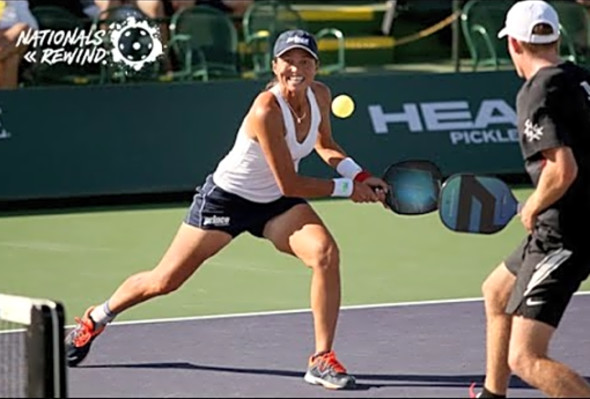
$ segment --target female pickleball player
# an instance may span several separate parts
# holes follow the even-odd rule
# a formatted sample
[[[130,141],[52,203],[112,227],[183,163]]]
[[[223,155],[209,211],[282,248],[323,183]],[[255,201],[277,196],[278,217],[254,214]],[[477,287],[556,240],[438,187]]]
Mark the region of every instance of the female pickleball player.
[[[332,137],[330,119],[331,94],[328,87],[314,80],[318,67],[317,45],[313,36],[304,30],[284,31],[275,42],[272,66],[275,77],[267,89],[258,94],[242,122],[234,146],[200,188],[170,247],[155,268],[128,277],[106,302],[90,307],[66,337],[67,357],[70,366],[75,366],[85,358],[93,341],[119,313],[141,302],[176,290],[207,260],[244,231],[268,240],[280,251],[297,257],[312,270],[311,301],[315,334],[315,350],[309,360],[305,381],[334,389],[349,387],[354,384],[354,379],[337,359],[333,349],[341,298],[338,246],[324,223],[304,198],[346,197],[357,203],[383,202],[387,184],[382,180],[372,176],[347,155]],[[298,163],[314,149],[327,164],[336,169],[342,177],[331,179],[312,178],[298,174]],[[375,186],[384,190],[374,190]]]

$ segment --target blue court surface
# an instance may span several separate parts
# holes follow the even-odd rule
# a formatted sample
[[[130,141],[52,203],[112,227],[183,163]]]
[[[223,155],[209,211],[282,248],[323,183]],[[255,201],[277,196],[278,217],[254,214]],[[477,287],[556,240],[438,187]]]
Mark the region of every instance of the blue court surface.
[[[357,377],[357,388],[353,390],[332,391],[305,383],[303,379],[308,357],[313,348],[312,318],[309,310],[206,317],[187,319],[113,323],[94,343],[88,358],[78,367],[68,369],[70,397],[468,397],[468,387],[473,382],[482,383],[484,368],[484,323],[483,304],[480,298],[458,300],[346,307],[342,309],[335,346],[339,358],[351,373]],[[551,356],[568,364],[587,378],[590,374],[590,314],[590,295],[583,293],[574,297],[551,346]],[[543,397],[541,393],[529,387],[517,378],[512,378],[509,397]]]

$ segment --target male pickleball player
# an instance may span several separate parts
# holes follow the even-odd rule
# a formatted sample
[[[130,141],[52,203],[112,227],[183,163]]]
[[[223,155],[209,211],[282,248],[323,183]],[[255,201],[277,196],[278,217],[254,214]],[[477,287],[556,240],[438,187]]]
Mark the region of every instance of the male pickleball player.
[[[526,0],[515,3],[507,13],[505,26],[497,36],[507,38],[509,52],[518,75],[525,80],[517,96],[517,122],[521,149],[526,169],[536,187],[520,211],[520,218],[528,234],[517,250],[489,275],[483,285],[487,325],[486,338],[486,376],[483,389],[477,398],[506,397],[510,372],[519,376],[522,380],[551,397],[590,397],[590,386],[586,380],[566,365],[548,357],[548,346],[573,294],[590,273],[590,254],[587,228],[590,224],[590,72],[570,62],[563,62],[559,57],[560,24],[557,12],[550,4],[539,0]]]

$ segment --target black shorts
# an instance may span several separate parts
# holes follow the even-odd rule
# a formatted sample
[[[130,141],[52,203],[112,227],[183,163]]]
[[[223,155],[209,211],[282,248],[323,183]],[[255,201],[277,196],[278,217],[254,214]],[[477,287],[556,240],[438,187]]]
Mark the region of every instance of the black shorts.
[[[257,237],[263,237],[263,230],[268,221],[297,205],[307,203],[304,199],[298,198],[282,197],[269,203],[256,203],[234,194],[228,192],[215,185],[211,174],[206,179],[205,184],[198,188],[185,219],[185,223],[206,230],[217,230],[225,232],[235,237],[246,231]]]
[[[516,283],[506,308],[506,312],[542,322],[557,327],[572,296],[590,273],[590,260],[589,251],[564,247],[561,237],[555,230],[549,227],[540,226],[520,244],[518,248],[505,260],[505,264],[510,272],[516,275]]]

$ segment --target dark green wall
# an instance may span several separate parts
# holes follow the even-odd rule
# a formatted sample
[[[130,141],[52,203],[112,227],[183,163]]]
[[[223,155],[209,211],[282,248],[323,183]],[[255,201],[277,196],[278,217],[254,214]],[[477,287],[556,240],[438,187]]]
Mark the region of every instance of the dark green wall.
[[[0,177],[0,200],[182,191],[190,190],[200,182],[231,146],[241,119],[255,95],[264,87],[266,81],[226,81],[205,83],[101,86],[87,87],[33,88],[0,92]],[[438,162],[445,174],[463,171],[486,173],[515,173],[523,171],[516,142],[491,142],[478,144],[452,143],[451,132],[465,132],[477,139],[485,133],[488,139],[505,139],[508,130],[514,130],[513,121],[507,124],[505,112],[493,104],[503,103],[513,111],[514,97],[521,83],[513,71],[456,74],[355,76],[322,78],[332,89],[334,95],[345,92],[356,100],[356,110],[352,117],[344,120],[333,118],[334,136],[352,156],[375,173],[380,173],[390,162],[412,158],[427,158]],[[406,109],[415,110],[419,118],[412,123],[424,130],[411,132],[407,122],[387,123],[388,133],[375,134],[369,106],[380,106],[384,113],[401,113],[405,104]],[[314,155],[302,163],[302,173],[328,177],[334,174]],[[488,118],[480,117],[480,126],[472,126],[483,104],[487,104]],[[432,115],[429,127],[423,115],[429,108]],[[460,124],[449,129],[443,124]]]

